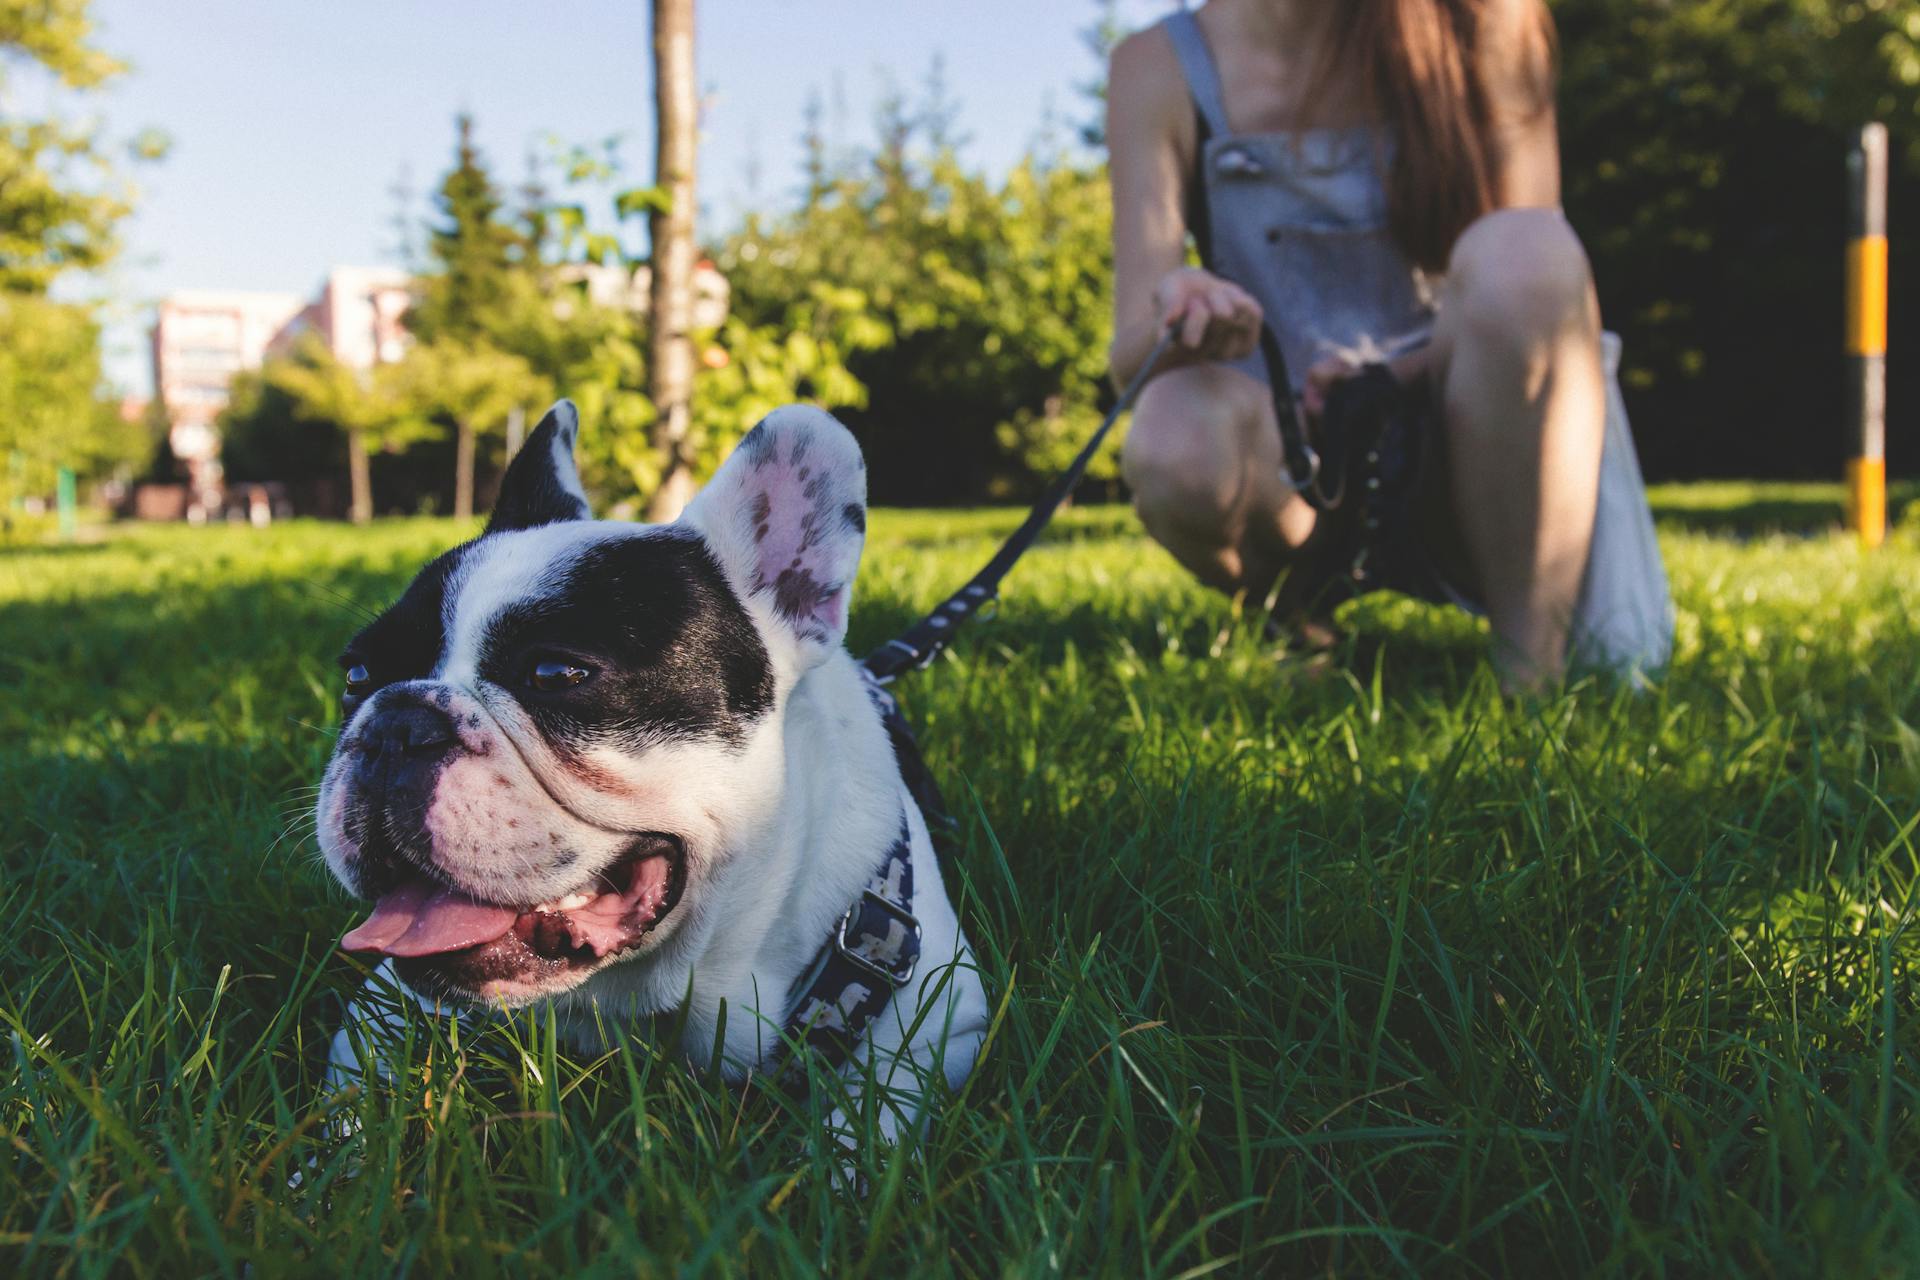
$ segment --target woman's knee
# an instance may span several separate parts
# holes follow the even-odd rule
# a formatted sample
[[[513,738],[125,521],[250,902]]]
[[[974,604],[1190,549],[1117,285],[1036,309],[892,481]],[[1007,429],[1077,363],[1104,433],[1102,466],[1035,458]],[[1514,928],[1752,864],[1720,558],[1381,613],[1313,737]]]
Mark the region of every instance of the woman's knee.
[[[1483,339],[1511,339],[1531,346],[1571,331],[1598,330],[1598,313],[1589,261],[1577,236],[1558,209],[1507,209],[1487,214],[1470,225],[1457,241],[1450,260],[1442,322],[1457,333],[1469,332]]]
[[[1134,413],[1122,454],[1122,470],[1137,507],[1149,522],[1171,518],[1186,526],[1225,526],[1238,516],[1247,461],[1245,441],[1250,433],[1245,418],[1259,409],[1219,374],[1250,381],[1231,371],[1190,368],[1170,371],[1148,384]]]

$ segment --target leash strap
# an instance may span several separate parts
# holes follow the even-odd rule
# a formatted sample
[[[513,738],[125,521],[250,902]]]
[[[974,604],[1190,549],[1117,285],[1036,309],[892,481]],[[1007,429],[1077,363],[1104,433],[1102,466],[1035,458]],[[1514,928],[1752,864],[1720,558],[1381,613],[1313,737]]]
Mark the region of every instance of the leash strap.
[[[1122,414],[1132,408],[1173,340],[1174,330],[1170,327],[1163,332],[1147,358],[1095,432],[1066,469],[1050,485],[1019,528],[972,579],[913,627],[867,654],[861,664],[878,683],[887,684],[904,671],[924,668],[949,644],[957,628],[997,596],[1000,582],[1036,540],[1084,475],[1098,449]]]
[[[1321,490],[1322,458],[1308,440],[1282,348],[1272,326],[1262,320],[1259,349],[1267,369],[1271,397],[1283,445],[1283,461],[1294,489],[1316,510],[1330,510],[1340,505],[1341,495],[1326,496]]]
[[[790,990],[786,1031],[836,1069],[848,1061],[870,1024],[887,1006],[897,989],[912,981],[921,952],[921,929],[912,912],[912,877],[909,828],[903,811],[900,832],[859,898],[846,911],[812,963]],[[952,822],[897,703],[884,686],[903,671],[926,666],[949,644],[956,628],[996,596],[1000,582],[1036,540],[1082,477],[1118,418],[1134,405],[1174,338],[1169,326],[1096,431],[1035,505],[1022,525],[967,584],[911,629],[869,653],[860,666],[892,744],[902,781],[930,824]],[[783,1069],[790,1088],[805,1084],[798,1058],[789,1057]]]
[[[785,1031],[836,1069],[848,1062],[869,1026],[889,1004],[895,992],[913,979],[921,952],[921,928],[913,913],[910,830],[903,810],[899,833],[859,897],[846,909],[812,963],[790,989]],[[988,563],[966,584],[911,629],[867,654],[860,667],[889,736],[903,783],[929,823],[953,824],[894,697],[883,687],[903,671],[926,667],[950,642],[956,629],[996,595],[1001,581],[1036,540],[1081,479],[1119,417],[1133,407],[1174,338],[1174,327],[1167,327],[1099,427]],[[1307,441],[1279,345],[1269,326],[1262,324],[1261,348],[1267,363],[1289,473],[1302,495],[1319,508],[1320,458]],[[788,1087],[801,1087],[807,1078],[797,1056],[788,1056],[782,1069]]]
[[[897,700],[879,682],[872,672],[862,668],[861,672],[870,697],[880,714],[891,743],[901,778],[930,829],[930,835],[953,834],[959,825],[947,807],[933,774],[926,764]]]

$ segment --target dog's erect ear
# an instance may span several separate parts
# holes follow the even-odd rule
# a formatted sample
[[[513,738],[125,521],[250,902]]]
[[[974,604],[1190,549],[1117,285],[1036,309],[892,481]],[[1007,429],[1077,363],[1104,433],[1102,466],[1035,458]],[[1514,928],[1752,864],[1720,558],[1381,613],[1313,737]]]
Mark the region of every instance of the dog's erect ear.
[[[563,398],[554,404],[510,463],[485,531],[491,533],[590,518],[590,511],[573,457],[578,431],[578,414],[572,402]]]
[[[864,541],[866,522],[866,466],[858,446],[847,429],[825,411],[806,406],[788,406],[768,415],[746,435],[706,488],[691,503],[681,520],[703,535],[738,593],[751,606],[757,599],[795,642],[802,667],[809,666],[844,641],[854,579]]]

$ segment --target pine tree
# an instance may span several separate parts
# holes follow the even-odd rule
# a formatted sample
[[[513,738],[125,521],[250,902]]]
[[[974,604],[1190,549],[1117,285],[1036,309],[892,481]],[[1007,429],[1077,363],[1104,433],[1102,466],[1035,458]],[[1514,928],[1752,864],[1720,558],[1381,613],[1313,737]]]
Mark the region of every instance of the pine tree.
[[[515,295],[513,276],[528,260],[530,248],[523,233],[504,217],[504,201],[475,143],[472,116],[463,113],[456,120],[455,162],[442,181],[434,201],[441,219],[428,227],[427,255],[434,274],[424,281],[418,299],[408,318],[409,329],[422,340],[491,338],[506,327]]]
[[[441,219],[429,227],[427,255],[434,272],[423,281],[406,323],[424,347],[458,349],[469,367],[496,356],[505,382],[521,381],[511,358],[497,348],[514,327],[515,310],[529,295],[521,277],[535,265],[536,249],[526,230],[509,220],[502,197],[475,143],[472,117],[464,113],[457,118],[454,164],[443,180],[434,201]],[[452,416],[456,434],[454,514],[464,519],[472,515],[477,430],[484,425],[472,413],[447,404],[440,409]],[[483,396],[474,403],[491,404]]]

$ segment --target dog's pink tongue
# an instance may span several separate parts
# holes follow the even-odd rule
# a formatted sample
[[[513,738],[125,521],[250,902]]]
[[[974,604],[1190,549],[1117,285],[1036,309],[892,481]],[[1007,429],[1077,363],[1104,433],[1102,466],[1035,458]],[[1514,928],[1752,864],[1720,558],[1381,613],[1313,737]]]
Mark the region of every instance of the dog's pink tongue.
[[[519,914],[511,909],[480,903],[456,891],[420,879],[403,885],[380,898],[368,919],[344,936],[340,944],[343,950],[401,957],[416,957],[461,950],[498,939],[511,930]]]

